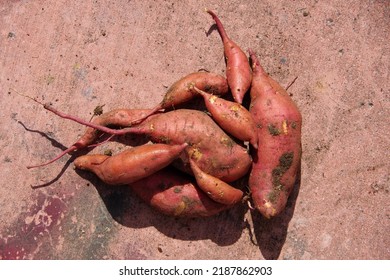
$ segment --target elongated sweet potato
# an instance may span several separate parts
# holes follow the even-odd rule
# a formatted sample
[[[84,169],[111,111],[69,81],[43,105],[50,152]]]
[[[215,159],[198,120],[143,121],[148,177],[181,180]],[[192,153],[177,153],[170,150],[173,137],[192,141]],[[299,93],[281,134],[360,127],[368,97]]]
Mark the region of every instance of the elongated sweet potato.
[[[211,199],[219,203],[230,205],[235,204],[241,200],[243,196],[243,192],[240,190],[233,187],[219,179],[203,172],[196,164],[191,158],[190,161],[190,165],[195,177],[197,184],[201,190],[205,192]]]
[[[209,198],[206,194],[199,189],[193,179],[188,176],[170,168],[166,168],[155,173],[150,176],[133,183],[130,186],[136,194],[153,208],[166,215],[180,217],[194,217],[211,216],[216,214],[231,207],[233,205],[226,205],[218,203]]]
[[[131,133],[148,135],[152,141],[173,144],[179,144],[186,143],[190,145],[186,148],[187,153],[181,155],[180,161],[176,160],[173,163],[176,167],[187,173],[192,174],[188,161],[188,154],[190,154],[198,166],[205,172],[226,182],[230,182],[238,179],[243,176],[249,171],[251,164],[251,160],[250,156],[245,148],[238,144],[221,129],[206,113],[194,110],[182,109],[151,116],[137,126],[124,129],[121,133]]]
[[[152,109],[143,117],[133,122],[133,124],[139,123],[145,119],[149,116],[161,110],[166,109],[173,109],[177,106],[193,99],[196,94],[190,90],[190,86],[194,85],[199,88],[205,90],[212,93],[216,95],[225,95],[229,91],[227,80],[222,76],[214,73],[204,72],[195,72],[187,75],[174,83],[167,91],[163,99],[156,107]]]
[[[232,93],[233,97],[237,103],[241,104],[243,100],[245,94],[248,90],[251,84],[251,80],[252,76],[250,67],[248,59],[246,55],[238,45],[233,41],[229,38],[221,22],[217,16],[213,11],[206,9],[206,12],[210,14],[214,20],[216,24],[217,28],[222,40],[224,47],[224,52],[226,64],[226,73],[228,84]]]
[[[169,165],[173,160],[177,158],[180,154],[187,146],[187,144],[174,145],[160,144],[145,144],[147,145],[138,146],[124,151],[114,156],[110,156],[98,154],[92,155],[85,155],[77,158],[74,162],[75,167],[82,170],[87,170],[94,173],[103,181],[108,184],[115,185],[121,185],[131,183],[146,177]]]
[[[120,129],[109,128],[102,122],[103,125],[85,121],[77,117],[65,114],[53,108],[49,105],[43,105],[46,109],[61,117],[74,121],[92,128],[81,138],[94,139],[94,129],[113,135],[123,135],[129,133],[148,135],[154,142],[163,143],[181,144],[186,143],[190,145],[186,149],[197,156],[195,159],[199,167],[207,173],[226,182],[231,182],[245,175],[248,171],[251,165],[251,159],[245,148],[238,144],[232,139],[206,114],[200,111],[184,109],[176,110],[165,113],[157,113],[149,117],[139,124],[132,127]],[[188,156],[185,154],[179,158],[182,160],[174,162],[175,166],[188,173],[192,174],[188,161]],[[47,163],[30,167],[36,167],[48,164],[59,158],[67,152],[74,150],[81,146],[74,145],[58,156],[54,159]],[[118,121],[118,123],[125,123],[132,118],[124,116],[124,120]],[[144,114],[144,111],[140,111],[139,114]]]
[[[258,137],[255,126],[255,123],[249,111],[244,107],[240,104],[226,100],[210,94],[195,87],[193,87],[193,90],[200,94],[204,99],[205,104],[207,109],[211,114],[214,120],[228,133],[233,136],[242,141],[249,141],[252,146],[257,150],[257,145]]]
[[[258,150],[253,152],[253,164],[249,180],[249,185],[255,206],[265,217],[269,218],[278,215],[284,209],[295,182],[300,165],[301,153],[301,132],[302,118],[298,108],[284,89],[275,81],[269,77],[261,66],[257,57],[253,51],[249,51],[252,62],[253,79],[250,93],[251,97],[250,111],[256,123],[259,140],[259,146]]]

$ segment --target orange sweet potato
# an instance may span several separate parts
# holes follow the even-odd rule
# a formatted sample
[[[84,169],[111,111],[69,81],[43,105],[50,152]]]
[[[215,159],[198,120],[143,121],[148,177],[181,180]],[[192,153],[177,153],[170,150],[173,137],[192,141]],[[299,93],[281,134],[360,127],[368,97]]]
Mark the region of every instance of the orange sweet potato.
[[[131,148],[113,156],[102,155],[100,154],[79,156],[74,162],[75,167],[82,170],[87,170],[94,173],[103,181],[108,184],[115,185],[121,185],[131,183],[146,177],[169,165],[173,160],[177,158],[180,154],[187,146],[187,144],[174,145],[160,144],[148,144]]]
[[[195,72],[187,75],[174,83],[167,91],[163,99],[157,106],[152,109],[143,117],[133,122],[133,124],[139,123],[145,119],[149,116],[161,110],[166,109],[173,109],[178,106],[193,99],[196,95],[189,87],[194,85],[199,88],[210,92],[216,95],[225,95],[229,90],[228,86],[227,81],[223,76],[213,73],[205,72]]]
[[[219,203],[230,205],[235,204],[241,200],[243,196],[243,192],[240,190],[233,187],[219,179],[203,172],[196,164],[191,158],[190,161],[190,165],[195,177],[197,184],[201,190],[205,192],[211,199]]]
[[[165,215],[181,217],[198,217],[214,215],[231,207],[233,205],[226,205],[218,203],[209,198],[206,194],[199,189],[193,179],[188,176],[170,168],[165,168],[149,176],[129,185],[137,195],[152,207]]]
[[[240,104],[223,99],[194,87],[193,86],[193,90],[200,94],[204,99],[205,104],[207,109],[211,114],[214,120],[228,133],[233,136],[242,141],[249,141],[252,146],[257,150],[257,145],[258,137],[255,126],[255,123],[249,111],[244,107]]]
[[[297,177],[300,164],[301,154],[301,132],[302,118],[298,108],[288,94],[278,83],[269,77],[261,66],[257,57],[253,51],[249,51],[252,62],[253,79],[250,93],[251,97],[250,111],[256,123],[259,140],[259,146],[257,151],[253,151],[253,164],[249,179],[249,186],[255,206],[265,217],[269,218],[278,215],[284,209]]]
[[[229,38],[221,22],[217,16],[214,12],[206,9],[206,12],[210,14],[214,20],[216,24],[217,28],[222,40],[224,47],[224,53],[226,64],[226,73],[228,84],[232,93],[234,99],[237,103],[241,104],[243,100],[245,94],[248,90],[251,84],[252,75],[248,59],[246,55],[238,45],[233,41]]]

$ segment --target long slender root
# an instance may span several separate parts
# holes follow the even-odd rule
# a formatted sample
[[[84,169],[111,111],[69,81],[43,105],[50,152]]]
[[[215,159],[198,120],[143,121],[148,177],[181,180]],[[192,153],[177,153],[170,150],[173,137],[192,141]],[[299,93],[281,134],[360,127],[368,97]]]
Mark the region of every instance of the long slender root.
[[[86,121],[76,116],[70,115],[62,112],[56,109],[47,103],[45,104],[35,98],[21,93],[13,89],[18,95],[28,98],[33,101],[43,106],[47,110],[62,118],[67,119],[98,130],[111,135],[107,140],[102,143],[109,141],[113,136],[118,135],[123,135],[128,133],[132,131],[132,128],[117,129],[113,129],[100,125],[94,123],[90,121]],[[36,168],[45,166],[50,164],[54,162],[63,157],[63,156],[80,148],[85,148],[77,142],[62,152],[50,161],[40,164],[27,166],[28,169]],[[102,144],[100,143],[90,146],[97,146]]]
[[[100,125],[95,124],[89,121],[86,121],[76,116],[70,115],[62,112],[58,110],[53,107],[48,103],[45,104],[41,102],[35,98],[22,94],[16,91],[15,92],[20,95],[28,98],[37,103],[41,105],[47,110],[62,118],[71,120],[80,124],[97,129],[98,130],[104,132],[108,134],[117,135],[123,135],[130,132],[127,128],[121,129],[113,129]]]

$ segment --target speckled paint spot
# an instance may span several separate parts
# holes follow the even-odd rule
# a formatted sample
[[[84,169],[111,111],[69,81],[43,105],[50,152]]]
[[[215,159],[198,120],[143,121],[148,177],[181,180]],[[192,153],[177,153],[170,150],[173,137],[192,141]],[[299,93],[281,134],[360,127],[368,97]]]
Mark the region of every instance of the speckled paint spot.
[[[9,231],[15,233],[11,236],[5,236],[1,235],[0,244],[0,259],[9,259],[13,260],[18,259],[31,259],[40,246],[39,244],[40,240],[52,230],[53,226],[58,225],[64,216],[63,212],[67,210],[65,204],[59,196],[55,195],[50,196],[43,193],[40,191],[35,199],[36,201],[26,213],[22,213],[17,223],[9,228]],[[23,222],[19,223],[21,219]]]

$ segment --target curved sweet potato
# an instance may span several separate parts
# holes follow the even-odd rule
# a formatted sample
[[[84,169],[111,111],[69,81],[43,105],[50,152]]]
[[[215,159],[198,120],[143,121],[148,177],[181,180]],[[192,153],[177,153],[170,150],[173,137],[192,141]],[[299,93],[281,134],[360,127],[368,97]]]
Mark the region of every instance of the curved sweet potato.
[[[235,204],[241,200],[243,196],[243,192],[240,190],[233,187],[219,179],[203,172],[194,162],[191,158],[190,160],[190,165],[195,177],[197,184],[201,190],[205,192],[210,198],[216,202],[223,204],[231,205]]]
[[[166,168],[155,173],[150,176],[133,183],[129,185],[137,195],[156,210],[166,215],[180,217],[194,217],[211,216],[216,214],[231,207],[233,205],[226,205],[218,203],[212,200],[204,193],[199,189],[193,179],[188,176],[177,171]]]
[[[261,66],[255,54],[250,50],[251,61],[252,60],[253,79],[250,93],[251,97],[250,111],[256,123],[259,140],[259,146],[258,150],[253,152],[253,164],[249,180],[249,186],[255,206],[265,217],[269,218],[277,215],[284,209],[297,177],[301,156],[301,132],[302,118],[298,108],[284,89],[267,75]]]
[[[249,141],[252,146],[257,149],[258,136],[256,130],[255,123],[249,111],[244,107],[240,104],[223,99],[194,87],[193,86],[193,90],[200,94],[204,99],[205,104],[207,109],[211,114],[214,120],[228,133],[233,136],[242,141]]]
[[[100,154],[79,156],[74,162],[75,167],[82,170],[87,170],[94,173],[103,181],[108,184],[115,185],[121,185],[131,183],[146,177],[169,165],[173,160],[177,158],[180,154],[187,146],[187,144],[174,145],[160,144],[148,144],[131,148],[113,156],[102,155]]]
[[[248,90],[251,84],[252,75],[248,59],[246,55],[238,45],[233,41],[229,38],[221,22],[215,13],[207,9],[206,8],[206,12],[210,14],[216,23],[217,28],[222,40],[224,47],[224,52],[226,63],[226,74],[228,83],[234,99],[237,103],[241,104],[243,100],[245,94]]]
[[[162,101],[154,108],[149,111],[146,115],[139,119],[133,122],[133,124],[139,123],[145,119],[149,116],[154,114],[159,111],[165,109],[173,109],[177,106],[184,103],[189,101],[196,96],[192,90],[191,92],[190,86],[195,86],[199,88],[210,92],[216,95],[225,95],[229,91],[227,80],[222,76],[214,73],[204,72],[195,72],[187,75],[174,83],[167,91]]]

